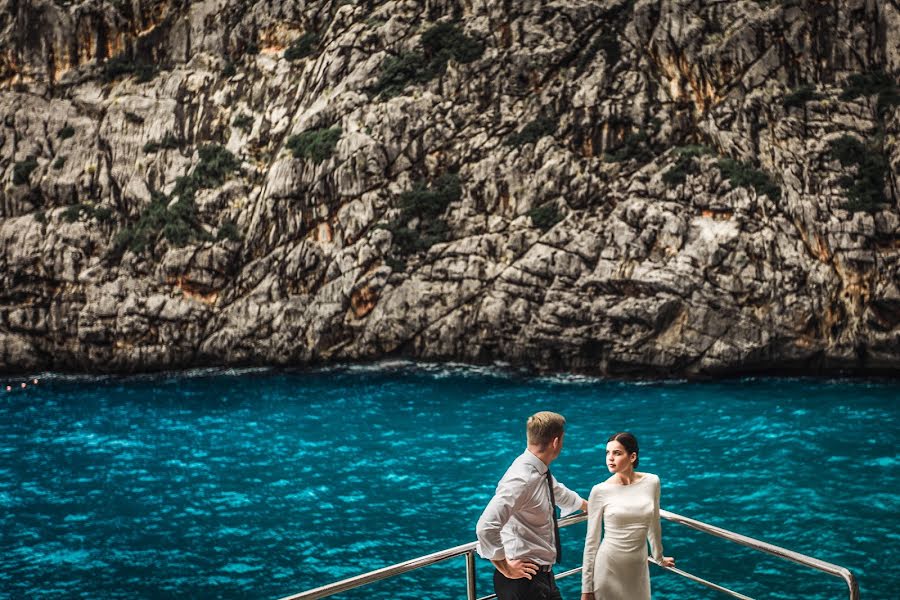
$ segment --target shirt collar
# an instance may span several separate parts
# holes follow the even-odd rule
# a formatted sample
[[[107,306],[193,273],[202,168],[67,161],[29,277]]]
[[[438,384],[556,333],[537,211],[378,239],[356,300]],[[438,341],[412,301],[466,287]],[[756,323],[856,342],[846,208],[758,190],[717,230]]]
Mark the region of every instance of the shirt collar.
[[[532,466],[542,475],[546,474],[549,467],[543,461],[530,451],[531,450],[526,449],[522,456],[525,463]]]

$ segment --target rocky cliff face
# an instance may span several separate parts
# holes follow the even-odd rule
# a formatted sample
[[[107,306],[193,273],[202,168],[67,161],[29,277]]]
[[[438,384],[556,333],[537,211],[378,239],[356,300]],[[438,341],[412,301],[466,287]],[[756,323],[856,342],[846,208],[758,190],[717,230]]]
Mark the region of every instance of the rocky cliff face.
[[[767,370],[884,372],[900,370],[900,218],[897,175],[900,164],[900,4],[895,0],[704,0],[292,1],[0,0],[0,370],[64,369],[133,371],[213,364],[309,364],[399,356],[511,364],[610,375],[701,375]]]

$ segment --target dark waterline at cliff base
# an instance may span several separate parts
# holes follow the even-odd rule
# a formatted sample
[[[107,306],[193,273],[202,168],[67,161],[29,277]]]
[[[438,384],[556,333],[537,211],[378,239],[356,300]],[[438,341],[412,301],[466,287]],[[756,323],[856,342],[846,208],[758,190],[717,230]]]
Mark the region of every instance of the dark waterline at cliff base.
[[[277,365],[253,362],[244,362],[233,364],[210,364],[202,361],[179,369],[152,366],[112,368],[107,365],[70,365],[63,368],[19,370],[0,370],[0,384],[4,387],[47,377],[122,378],[197,376],[209,376],[217,374],[263,373],[302,374],[359,369],[394,370],[421,367],[431,369],[475,369],[512,377],[571,377],[611,381],[638,382],[682,381],[699,383],[736,380],[750,378],[780,378],[820,380],[888,380],[900,380],[900,367],[892,362],[874,363],[840,360],[822,355],[793,360],[745,362],[738,366],[711,370],[693,371],[683,366],[676,368],[662,368],[653,365],[605,364],[601,370],[597,365],[575,367],[560,363],[517,363],[501,360],[482,362],[452,360],[422,360],[411,357],[389,357],[376,360],[325,362],[314,361],[304,365]]]
[[[897,514],[900,507],[898,384],[894,381],[795,379],[747,379],[704,383],[604,381],[575,375],[532,378],[486,368],[398,363],[299,372],[218,370],[123,377],[44,375],[39,386],[0,395],[0,503],[3,507],[0,590],[14,598],[45,594],[81,597],[278,597],[472,540],[474,523],[506,466],[523,449],[523,419],[538,409],[559,410],[570,420],[565,451],[553,472],[582,495],[604,476],[600,444],[610,432],[628,428],[640,436],[642,469],[661,475],[664,508],[848,567],[859,577],[864,598],[890,598],[898,583],[890,552],[900,539]],[[664,545],[683,568],[756,598],[843,598],[841,581],[664,523]],[[462,598],[465,569],[461,558],[341,597],[353,598]],[[654,597],[688,599],[721,597],[654,569]],[[567,568],[579,565],[584,525],[563,529]],[[490,591],[488,564],[478,560],[479,594]],[[566,598],[577,598],[578,577],[561,582]]]

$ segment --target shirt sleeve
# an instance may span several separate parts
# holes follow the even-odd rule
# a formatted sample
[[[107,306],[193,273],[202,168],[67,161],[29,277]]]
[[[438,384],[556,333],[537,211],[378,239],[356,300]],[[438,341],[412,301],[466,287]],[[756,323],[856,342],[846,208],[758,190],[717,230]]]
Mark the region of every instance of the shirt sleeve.
[[[604,510],[601,485],[596,485],[591,491],[588,502],[588,523],[583,553],[582,568],[582,593],[594,593],[593,585],[595,558],[601,540],[603,524],[603,514]]]
[[[661,540],[660,503],[660,490],[661,486],[659,478],[655,477],[653,484],[654,491],[653,506],[653,515],[648,531],[648,538],[651,550],[651,555],[657,563],[661,562],[663,558],[663,548]]]
[[[488,504],[479,519],[476,526],[477,545],[476,550],[481,557],[490,560],[500,560],[506,558],[501,537],[501,530],[521,503],[528,483],[523,475],[505,475],[498,485],[495,494]]]
[[[555,477],[551,475],[554,487],[554,498],[558,507],[561,509],[561,517],[581,509],[583,500],[577,493],[569,489],[558,481]]]

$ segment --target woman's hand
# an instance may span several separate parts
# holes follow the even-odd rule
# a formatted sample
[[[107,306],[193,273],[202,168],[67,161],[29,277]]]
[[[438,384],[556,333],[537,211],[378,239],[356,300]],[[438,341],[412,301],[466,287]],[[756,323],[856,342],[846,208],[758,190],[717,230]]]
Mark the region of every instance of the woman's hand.
[[[659,564],[664,567],[674,567],[675,565],[675,559],[672,557],[666,557],[664,556],[660,562],[657,564]]]
[[[591,592],[586,592],[581,594],[581,600],[594,600],[594,594]]]

